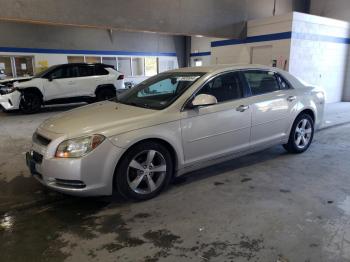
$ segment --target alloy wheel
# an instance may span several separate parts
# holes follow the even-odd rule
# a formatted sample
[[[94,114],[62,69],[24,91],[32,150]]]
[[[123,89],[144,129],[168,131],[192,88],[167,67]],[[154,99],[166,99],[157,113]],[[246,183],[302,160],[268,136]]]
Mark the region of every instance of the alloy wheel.
[[[312,129],[312,123],[307,119],[302,119],[296,126],[296,128],[294,138],[295,145],[300,149],[303,149],[308,146],[309,143],[311,139],[313,130]]]
[[[159,152],[155,150],[145,150],[136,155],[130,162],[127,171],[127,181],[129,186],[135,193],[140,194],[149,194],[157,190],[162,184],[164,180],[166,175],[167,167],[165,159],[163,155]]]

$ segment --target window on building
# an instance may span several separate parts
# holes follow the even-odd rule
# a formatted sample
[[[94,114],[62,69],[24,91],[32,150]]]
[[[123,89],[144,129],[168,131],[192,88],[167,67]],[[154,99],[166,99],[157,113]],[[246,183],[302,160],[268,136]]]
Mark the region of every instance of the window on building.
[[[173,59],[165,58],[161,58],[163,57],[159,58],[159,72],[162,72],[170,70],[175,69],[175,62]]]
[[[28,56],[25,56],[21,57],[15,57],[14,59],[15,63],[16,73],[18,77],[27,76],[32,76],[34,75],[33,58],[33,57]]]
[[[84,63],[84,57],[82,56],[67,56],[68,63]]]
[[[85,59],[86,63],[101,63],[101,57],[93,56],[86,56]]]
[[[9,77],[14,77],[14,75],[12,71],[11,60],[11,58],[9,57],[4,56],[0,56],[0,69],[3,69],[5,73],[6,76]]]
[[[254,70],[250,70],[252,71],[247,71],[243,73],[250,87],[251,91],[253,95],[257,95],[271,92],[279,90],[279,86],[274,72],[266,71]]]
[[[118,71],[122,72],[125,76],[130,76],[132,75],[131,70],[131,58],[129,57],[118,57]]]
[[[144,74],[144,58],[132,58],[132,68],[133,76],[143,76]]]
[[[145,76],[152,76],[157,74],[158,72],[157,58],[155,57],[145,57]]]
[[[195,62],[195,66],[198,67],[203,65],[203,61],[200,59],[195,59],[194,62]]]

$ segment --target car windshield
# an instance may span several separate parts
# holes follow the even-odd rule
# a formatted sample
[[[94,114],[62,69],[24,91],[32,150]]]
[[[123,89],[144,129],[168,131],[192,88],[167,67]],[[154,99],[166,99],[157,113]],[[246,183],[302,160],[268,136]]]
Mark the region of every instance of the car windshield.
[[[52,66],[48,68],[43,71],[40,72],[33,77],[35,78],[43,78],[47,73],[51,72],[51,71],[61,65],[55,65],[53,66]]]
[[[142,82],[133,88],[125,92],[118,96],[117,101],[121,103],[135,106],[159,110],[168,107],[172,103],[179,97],[195,82],[202,76],[206,73],[186,73],[176,72],[174,73],[162,73],[148,79]]]

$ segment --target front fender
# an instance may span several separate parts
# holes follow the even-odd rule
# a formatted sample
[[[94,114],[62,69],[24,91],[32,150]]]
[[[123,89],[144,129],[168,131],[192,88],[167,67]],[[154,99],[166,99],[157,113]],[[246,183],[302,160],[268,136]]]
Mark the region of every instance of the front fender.
[[[139,142],[149,139],[156,139],[161,140],[165,142],[171,146],[176,155],[177,159],[177,169],[182,168],[184,161],[184,156],[183,152],[181,132],[180,121],[175,121],[171,122],[158,125],[145,128],[142,128],[128,132],[123,133],[109,138],[110,140],[115,146],[127,149]]]

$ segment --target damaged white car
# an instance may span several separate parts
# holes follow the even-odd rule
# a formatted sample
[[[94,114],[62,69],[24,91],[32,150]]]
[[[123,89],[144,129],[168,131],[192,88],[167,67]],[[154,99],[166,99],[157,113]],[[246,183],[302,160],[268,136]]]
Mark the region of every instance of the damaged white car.
[[[53,66],[33,77],[22,78],[6,80],[0,82],[0,107],[7,111],[20,109],[24,113],[35,113],[39,111],[43,105],[54,104],[63,104],[74,102],[88,102],[101,101],[115,97],[118,89],[124,89],[124,75],[116,70],[111,66],[103,64],[72,63]]]

